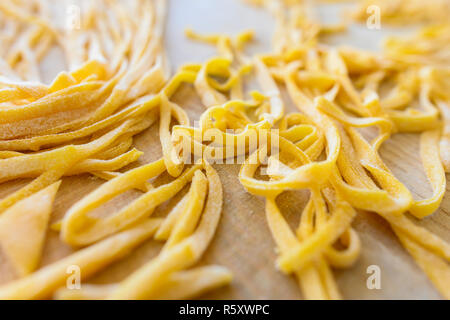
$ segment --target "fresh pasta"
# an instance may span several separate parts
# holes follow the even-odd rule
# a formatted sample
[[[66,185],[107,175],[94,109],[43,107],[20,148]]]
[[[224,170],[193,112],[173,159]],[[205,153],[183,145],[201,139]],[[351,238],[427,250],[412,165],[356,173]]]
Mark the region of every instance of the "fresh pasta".
[[[53,24],[49,9],[51,0],[4,0],[0,6],[0,31],[6,34],[0,40],[0,183],[26,177],[33,180],[0,201],[0,244],[21,277],[0,287],[0,299],[181,299],[194,297],[232,282],[232,273],[222,266],[197,266],[213,238],[220,222],[223,200],[223,187],[213,164],[240,160],[239,181],[248,192],[265,199],[265,217],[278,250],[275,266],[284,274],[294,275],[305,299],[343,299],[332,270],[354,266],[360,254],[362,243],[352,223],[360,211],[375,212],[387,221],[402,244],[444,298],[450,299],[450,244],[413,221],[433,214],[440,206],[446,189],[446,175],[450,166],[450,122],[448,25],[431,25],[408,39],[388,38],[383,53],[377,54],[354,48],[324,45],[321,35],[345,31],[344,25],[326,26],[311,18],[311,8],[302,1],[250,1],[270,11],[276,22],[273,50],[268,54],[247,55],[245,47],[254,37],[250,30],[233,37],[223,34],[204,35],[187,28],[186,37],[216,46],[218,54],[203,63],[184,65],[171,77],[162,42],[167,0],[97,0],[84,7],[78,25],[68,30]],[[63,177],[87,173],[105,180],[103,184],[73,204],[61,220],[51,226],[65,243],[78,250],[72,254],[39,269],[39,263],[53,201]],[[387,166],[379,154],[380,148],[392,135],[405,132],[420,133],[420,155],[423,167],[433,192],[427,199],[415,199],[410,191]],[[120,281],[105,285],[87,284],[75,292],[64,287],[67,266],[78,265],[85,281],[150,238],[164,243],[159,253]],[[142,152],[133,147],[133,137],[152,126],[159,121],[159,140],[163,156],[155,161],[122,170],[139,159]],[[310,195],[305,207],[297,210],[300,217],[297,228],[292,228],[284,217],[277,202],[278,195],[291,190],[308,190]],[[404,24],[408,15],[415,21],[427,23],[447,2],[437,0],[431,11],[422,11],[417,1],[399,3],[400,11],[384,11],[391,23]],[[52,46],[58,46],[65,56],[68,70],[59,73],[49,86],[43,83],[38,66]],[[174,102],[173,96],[184,84],[192,87],[205,109],[195,126],[183,107]],[[138,196],[117,211],[99,216],[95,215],[96,209],[131,190],[139,192]],[[189,189],[164,217],[151,217],[158,207],[184,191]],[[40,205],[26,223],[27,207],[40,200]],[[154,180],[165,174],[171,177],[169,182],[157,185]],[[20,228],[13,243],[10,228],[17,224]],[[246,85],[250,78],[258,89],[250,91]],[[297,109],[295,113],[286,113],[289,102]],[[390,8],[396,3],[377,1]],[[353,16],[362,20],[361,11]]]

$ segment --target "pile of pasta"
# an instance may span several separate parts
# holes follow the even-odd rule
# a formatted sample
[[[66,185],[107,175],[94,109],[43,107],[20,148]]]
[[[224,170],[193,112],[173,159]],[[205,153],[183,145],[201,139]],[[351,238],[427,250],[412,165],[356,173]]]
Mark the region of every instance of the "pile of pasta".
[[[192,166],[171,183],[155,187],[148,181],[168,170],[163,159],[122,173],[118,171],[138,159],[142,152],[132,147],[133,137],[160,119],[162,141],[169,135],[168,127],[172,116],[188,126],[189,120],[185,112],[170,103],[169,99],[183,82],[196,76],[191,72],[181,72],[169,81],[168,68],[162,44],[167,1],[161,0],[112,1],[107,0],[89,1],[87,7],[81,7],[79,26],[69,29],[52,25],[51,9],[58,5],[49,1],[25,1],[4,1],[0,4],[2,41],[0,88],[0,181],[5,182],[20,178],[33,178],[31,182],[0,201],[0,245],[19,278],[0,287],[0,299],[77,298],[148,298],[177,299],[195,296],[231,280],[230,271],[218,266],[205,266],[186,270],[198,261],[211,239],[219,221],[222,204],[222,188],[218,175],[212,167],[202,162]],[[72,207],[61,222],[52,225],[53,230],[59,230],[63,242],[81,249],[63,259],[39,269],[39,267],[52,205],[62,177],[88,173],[109,181]],[[78,267],[83,281],[106,267],[152,237],[166,242],[160,254],[118,284],[106,286],[84,286],[79,290],[66,289],[67,271],[73,266]],[[50,85],[42,84],[38,65],[55,45],[64,52],[69,71],[59,73]],[[117,195],[131,189],[141,190],[142,195],[120,211],[105,218],[89,216],[88,212]],[[157,206],[171,198],[190,182],[190,191],[165,219],[149,217]]]
[[[379,55],[348,47],[330,47],[320,41],[321,34],[342,31],[340,27],[324,26],[309,17],[310,8],[300,1],[257,1],[276,17],[273,53],[251,56],[245,54],[245,44],[252,40],[252,32],[243,32],[234,38],[223,34],[201,35],[189,29],[186,36],[217,46],[218,55],[202,64],[187,64],[170,78],[162,44],[166,0],[95,0],[83,9],[79,26],[68,30],[52,24],[51,1],[8,0],[1,3],[0,138],[0,182],[32,177],[31,182],[0,201],[0,246],[20,277],[0,287],[0,299],[174,299],[191,298],[231,282],[232,274],[222,266],[196,266],[212,239],[220,220],[223,199],[220,178],[212,166],[215,161],[226,160],[231,149],[234,158],[244,160],[238,178],[248,192],[265,198],[265,214],[279,253],[276,264],[280,271],[297,279],[303,295],[307,299],[342,299],[332,269],[349,268],[358,258],[362,245],[351,223],[360,210],[376,212],[389,223],[402,244],[445,298],[450,298],[450,245],[413,221],[428,216],[438,209],[445,192],[445,169],[450,170],[450,135],[447,26],[431,27],[409,40],[392,38],[388,40],[385,54]],[[421,161],[434,192],[430,198],[417,200],[386,166],[378,152],[381,145],[394,133],[421,132]],[[55,262],[39,268],[51,210],[63,176],[89,173],[105,180],[103,184],[74,204],[61,221],[52,225],[63,241],[80,250]],[[120,282],[106,285],[83,283],[149,239],[165,242],[160,252]],[[158,122],[162,159],[129,169],[142,153],[132,148],[133,137]],[[311,197],[301,211],[299,226],[293,231],[275,201],[283,191],[309,189]],[[65,53],[69,71],[59,73],[49,86],[42,83],[38,65],[55,45]],[[184,85],[192,86],[205,107],[197,126],[193,126],[185,110],[170,99]],[[115,213],[96,215],[95,210],[116,197],[132,189],[142,193]],[[150,217],[158,206],[173,198],[185,188],[190,189],[164,218]],[[83,282],[81,289],[65,288],[70,266],[78,266]],[[283,90],[298,109],[297,113],[284,114],[288,102]],[[153,181],[166,172],[174,179],[158,186]],[[248,90],[248,78],[255,78],[258,90]],[[256,136],[257,144],[249,143]]]

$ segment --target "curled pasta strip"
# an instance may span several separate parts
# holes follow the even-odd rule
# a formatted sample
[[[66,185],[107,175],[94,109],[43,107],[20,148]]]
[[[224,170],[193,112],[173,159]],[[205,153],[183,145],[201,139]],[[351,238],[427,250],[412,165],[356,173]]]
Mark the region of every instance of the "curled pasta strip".
[[[137,101],[128,107],[125,108],[121,111],[103,120],[89,126],[73,131],[65,133],[52,134],[36,136],[28,138],[5,140],[0,141],[0,148],[4,150],[10,150],[23,151],[28,150],[37,151],[44,147],[51,147],[88,136],[126,119],[129,116],[139,116],[143,114],[147,111],[150,111],[157,106],[158,98],[147,100],[144,98]]]
[[[426,131],[421,134],[421,154],[422,162],[429,180],[433,189],[433,195],[427,199],[415,201],[410,209],[411,213],[418,218],[422,218],[431,214],[439,208],[445,192],[446,185],[446,181],[444,169],[442,165],[439,153],[439,148],[440,130],[435,130],[431,131]]]
[[[302,150],[298,148],[290,141],[276,135],[272,134],[271,141],[278,139],[281,152],[289,152],[302,162],[303,165],[293,169],[289,176],[283,177],[282,179],[273,181],[261,181],[253,178],[256,171],[261,164],[267,161],[267,155],[268,151],[266,145],[251,154],[241,168],[239,175],[240,182],[244,185],[247,190],[258,195],[268,195],[288,189],[300,189],[315,185],[323,185],[327,180],[331,171],[330,163],[328,161],[314,162],[310,162],[309,158]]]
[[[373,190],[369,191],[357,190],[358,186],[350,186],[341,179],[336,170],[333,178],[333,182],[336,188],[338,188],[352,204],[358,208],[369,210],[376,210],[376,206],[371,205],[377,202],[377,207],[382,201],[384,210],[388,212],[393,211],[403,212],[408,209],[411,204],[412,197],[409,192],[389,171],[377,154],[378,143],[376,142],[372,145],[366,142],[362,136],[353,128],[344,129],[340,129],[340,136],[349,138],[343,139],[341,152],[337,163],[341,173],[347,181],[351,175],[357,172],[365,177],[368,185],[373,186],[369,178],[362,168],[369,171],[376,180],[379,185],[386,190]],[[349,121],[345,118],[344,125],[358,126],[362,123],[355,121]],[[368,126],[377,124],[377,120],[369,119],[361,126]],[[339,117],[344,117],[343,112],[333,107],[333,112]],[[323,98],[320,105],[329,107],[333,106]],[[350,160],[353,156],[355,150],[358,158],[358,162]],[[381,136],[388,131],[381,129]],[[378,123],[387,123],[381,118]],[[362,193],[358,196],[358,192],[363,192],[364,196]]]
[[[172,300],[191,299],[202,295],[212,290],[223,286],[231,282],[232,275],[226,268],[218,266],[203,266],[184,271],[174,272],[168,277],[167,282],[159,291],[157,299],[166,300]],[[72,290],[61,288],[55,292],[54,297],[59,300],[101,300],[106,298],[111,292],[117,288],[117,284],[101,285],[95,285],[85,284],[80,290]]]
[[[301,245],[293,246],[283,255],[278,260],[278,266],[285,272],[290,272],[301,269],[310,258],[314,257],[317,253],[325,244],[330,245],[336,241],[349,226],[352,220],[356,215],[356,211],[347,203],[343,202],[339,202],[336,206],[335,210],[332,214],[328,221],[323,224],[319,229],[308,238],[304,240]]]
[[[37,269],[41,260],[48,223],[52,209],[52,205],[61,182],[60,180],[54,184],[36,193],[29,197],[18,202],[1,215],[0,220],[0,244],[4,253],[6,254],[17,272],[22,277],[28,275]]]
[[[207,107],[224,104],[227,100],[226,96],[222,93],[217,90],[210,84],[209,79],[209,75],[224,76],[229,76],[229,69],[231,62],[230,60],[223,58],[213,58],[204,64],[200,70],[198,74],[194,84],[197,91],[200,95],[203,105]]]
[[[261,121],[254,123],[247,117],[246,112],[249,108],[254,108],[260,105],[266,99],[259,95],[255,95],[255,101],[248,102],[237,100],[229,102],[222,106],[211,107],[204,112],[200,118],[200,124],[199,128],[188,127],[178,125],[173,128],[172,140],[180,144],[183,154],[184,159],[192,154],[199,158],[203,158],[219,162],[230,157],[232,158],[236,157],[241,158],[256,149],[261,141],[267,140],[267,130],[271,127],[269,121]],[[235,131],[232,133],[226,130],[231,128]]]
[[[375,149],[378,149],[382,142],[388,139],[393,129],[393,124],[390,120],[383,117],[370,117],[358,118],[346,115],[335,105],[331,102],[325,99],[320,99],[320,102],[317,106],[320,111],[332,117],[337,120],[344,125],[359,128],[374,126],[378,127],[380,131],[379,136],[371,142]]]
[[[328,178],[325,174],[323,183],[315,181],[309,181],[303,185],[289,186],[285,185],[279,187],[279,183],[295,175],[296,169],[283,164],[271,157],[269,159],[269,166],[267,171],[276,181],[259,181],[260,186],[256,191],[253,185],[254,181],[249,180],[246,175],[252,176],[262,161],[258,163],[258,157],[264,157],[264,148],[251,155],[241,169],[240,180],[247,190],[257,194],[264,189],[263,195],[267,197],[266,204],[266,213],[269,225],[282,254],[279,261],[284,264],[294,264],[292,271],[296,273],[306,298],[315,299],[339,299],[340,295],[328,265],[324,260],[327,246],[334,264],[343,266],[353,264],[358,256],[360,248],[359,239],[353,232],[353,237],[346,252],[338,252],[330,247],[349,226],[356,213],[347,203],[350,213],[348,219],[338,210],[334,213],[329,225],[322,231],[319,220],[315,221],[320,224],[314,234],[314,208],[313,202],[321,213],[324,207],[316,198],[320,197],[317,192],[312,193],[315,201],[309,203],[303,212],[300,233],[304,238],[300,244],[282,217],[275,203],[274,194],[278,194],[286,189],[303,188],[313,188],[326,183]],[[302,114],[291,114],[283,119],[280,125],[280,133],[294,142],[280,138],[280,158],[289,158],[284,155],[288,149],[296,159],[291,161],[290,165],[301,165],[310,163],[309,157],[300,150],[308,150],[316,141],[321,141],[317,128],[312,121]],[[302,179],[291,179],[297,182]],[[323,221],[324,215],[319,218]],[[338,227],[341,223],[343,227]]]
[[[135,149],[130,150],[130,151],[109,160],[89,159],[85,160],[80,163],[76,165],[70,170],[65,175],[75,175],[86,172],[109,171],[115,171],[120,169],[126,166],[131,163],[135,162],[143,153]]]
[[[444,260],[433,252],[425,248],[400,232],[394,227],[394,230],[402,243],[408,251],[415,259],[419,266],[423,270],[445,299],[450,299],[450,293],[447,285],[450,278],[450,271],[448,267],[448,262],[450,259]]]
[[[266,120],[272,125],[282,117],[284,112],[284,104],[281,97],[281,93],[262,57],[249,58],[242,52],[243,46],[253,38],[253,32],[242,32],[233,41],[230,37],[223,35],[199,35],[191,30],[187,30],[187,35],[191,38],[212,44],[217,46],[221,58],[214,58],[207,62],[200,71],[199,77],[196,81],[196,88],[200,95],[205,106],[211,106],[224,103],[223,96],[220,92],[213,91],[211,87],[222,91],[229,88],[232,99],[242,99],[242,90],[240,80],[242,74],[247,73],[252,66],[255,71],[257,81],[263,94],[270,99],[268,112],[264,112],[259,115],[259,120]],[[208,71],[212,74],[218,76],[229,76],[228,80],[223,86],[218,86],[216,80],[207,78]],[[231,72],[228,70],[234,59],[243,66],[236,72]]]
[[[193,179],[180,219],[168,219],[172,224],[164,223],[168,242],[158,260],[173,259],[186,254],[195,260],[180,259],[193,265],[200,257],[213,236],[219,220],[222,203],[222,190],[218,176],[209,165],[195,165],[183,171],[184,163],[175,163],[169,156],[177,146],[173,143],[170,128],[171,117],[175,118],[181,126],[189,127],[188,115],[179,107],[169,100],[181,84],[201,82],[202,68],[183,69],[168,82],[168,65],[162,45],[164,18],[166,11],[166,0],[154,0],[130,5],[114,1],[95,1],[84,7],[80,28],[69,31],[59,30],[51,25],[43,7],[44,1],[39,1],[39,10],[18,8],[16,1],[7,1],[0,6],[0,10],[9,18],[17,19],[17,45],[3,46],[0,53],[8,52],[0,80],[0,151],[1,181],[31,177],[34,181],[0,202],[0,213],[23,201],[32,201],[62,176],[88,172],[109,181],[71,208],[65,218],[52,227],[56,230],[60,229],[63,241],[76,246],[89,246],[20,280],[2,286],[0,295],[5,298],[46,298],[64,284],[67,265],[79,265],[84,278],[89,277],[153,235],[161,224],[161,219],[146,219],[159,204],[171,198]],[[231,274],[227,269],[212,266],[185,271],[175,272],[161,282],[159,298],[188,298],[231,282]],[[123,173],[115,172],[136,160],[142,153],[135,149],[130,150],[135,135],[152,125],[157,118],[158,108],[164,159]],[[225,92],[242,99],[241,77],[250,69],[246,66],[234,71],[215,62],[206,75],[211,92]],[[54,41],[64,49],[69,65],[69,71],[62,71],[49,86],[41,84],[37,65]],[[104,218],[89,216],[92,210],[123,192],[133,188],[142,190],[143,194],[133,202],[118,212]],[[154,187],[148,180],[167,171],[178,179],[164,185]],[[103,296],[127,293],[129,281],[125,281]],[[236,40],[236,46],[242,46],[246,41],[245,36]],[[229,79],[223,84],[215,80],[217,76]],[[200,170],[204,166],[208,179]],[[111,10],[103,10],[106,3]],[[130,283],[138,273],[130,276]]]
[[[275,199],[268,198],[266,204],[266,213],[269,225],[273,235],[281,251],[282,256],[289,255],[299,247],[300,252],[295,261],[301,262],[301,267],[296,267],[294,271],[299,279],[302,290],[306,298],[311,299],[340,299],[340,294],[335,283],[328,267],[324,260],[324,254],[329,255],[329,252],[333,252],[330,246],[338,236],[329,235],[325,235],[327,231],[336,226],[336,225],[328,229],[328,226],[318,226],[316,231],[314,231],[314,207],[313,203],[318,201],[310,200],[303,211],[301,221],[297,238],[292,232],[279,211],[275,203]],[[353,264],[359,254],[359,240],[352,240],[351,243],[355,243],[348,250],[349,254],[343,259],[342,256],[333,256],[334,260],[344,265],[344,259],[346,266]],[[347,228],[352,219],[343,224],[343,228]],[[316,240],[322,243],[316,246],[312,245]],[[334,228],[334,231],[338,232],[343,231]],[[316,223],[319,223],[316,215]],[[319,196],[315,193],[313,197]],[[321,227],[327,229],[322,231]],[[334,215],[330,218],[333,219]]]

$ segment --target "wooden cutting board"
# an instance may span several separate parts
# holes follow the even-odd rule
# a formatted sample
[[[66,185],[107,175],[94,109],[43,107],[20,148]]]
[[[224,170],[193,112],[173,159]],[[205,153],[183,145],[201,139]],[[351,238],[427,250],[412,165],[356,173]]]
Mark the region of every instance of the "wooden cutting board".
[[[282,274],[275,269],[275,246],[265,220],[263,198],[249,195],[240,184],[238,178],[239,165],[216,165],[224,187],[224,202],[222,218],[213,242],[200,264],[218,264],[228,268],[234,273],[234,280],[230,286],[217,290],[203,297],[209,299],[301,299],[301,294],[295,279]],[[362,241],[362,250],[360,258],[352,268],[333,272],[345,299],[439,299],[439,295],[427,278],[400,244],[386,222],[375,214],[361,212],[353,224]],[[255,29],[257,42],[248,49],[253,53],[270,51],[273,22],[270,16],[262,10],[244,5],[240,0],[171,0],[166,37],[166,47],[174,70],[185,62],[201,62],[215,54],[214,48],[184,39],[183,30],[187,25],[200,32],[225,32],[233,34],[246,29]],[[418,138],[417,134],[400,134],[387,141],[381,149],[381,155],[395,175],[410,189],[417,199],[430,195],[431,191],[420,163]],[[121,280],[156,254],[161,247],[161,243],[149,241],[124,258],[88,281],[94,283],[109,283]],[[102,180],[86,175],[65,178],[58,193],[51,222],[61,219],[70,206],[100,185]],[[383,27],[377,31],[366,30],[362,25],[350,28],[350,34],[329,40],[334,43],[344,43],[376,51],[380,39],[392,30]],[[161,158],[161,152],[157,123],[145,132],[135,137],[135,146],[145,153],[138,162],[127,169]],[[447,186],[447,193],[439,210],[419,223],[450,242],[450,194]],[[283,193],[277,200],[281,209],[293,227],[298,223],[300,214],[309,196],[308,190]],[[73,249],[61,242],[56,232],[49,231],[43,255],[42,266],[49,264],[71,253]],[[191,120],[198,119],[204,108],[192,89],[186,86],[173,99],[187,110]],[[381,271],[381,290],[369,290],[366,285],[368,275],[367,268],[371,265],[378,265]],[[0,285],[15,278],[14,272],[0,251]],[[320,17],[328,23],[337,21],[338,5],[320,7]],[[0,197],[3,197],[26,184],[30,180],[19,180],[0,185]],[[117,199],[106,210],[115,210],[131,201],[138,192],[127,194]],[[49,80],[56,74],[54,59],[43,63],[42,69]],[[181,194],[156,210],[155,215],[163,215],[181,198]]]

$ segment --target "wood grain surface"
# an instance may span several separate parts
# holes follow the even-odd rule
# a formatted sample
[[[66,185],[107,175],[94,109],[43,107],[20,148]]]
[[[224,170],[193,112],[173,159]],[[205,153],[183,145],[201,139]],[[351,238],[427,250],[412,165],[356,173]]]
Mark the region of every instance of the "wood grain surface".
[[[215,165],[224,186],[224,198],[223,215],[215,237],[201,264],[218,264],[228,267],[235,275],[231,285],[213,292],[201,298],[213,299],[300,299],[301,294],[295,279],[281,274],[275,267],[275,246],[265,220],[263,198],[253,196],[246,192],[238,181],[239,164],[231,165]],[[361,257],[351,269],[335,270],[335,276],[345,299],[440,299],[439,295],[427,278],[400,244],[385,221],[373,213],[360,212],[353,225],[358,232],[362,241]],[[232,34],[247,29],[255,29],[257,42],[250,47],[249,52],[262,52],[270,50],[273,22],[270,16],[260,9],[249,7],[237,0],[171,0],[166,37],[166,46],[173,69],[186,62],[202,62],[216,51],[207,45],[191,42],[184,38],[183,31],[187,25],[200,32],[226,32]],[[392,171],[412,192],[415,198],[424,198],[432,193],[420,163],[418,138],[417,134],[398,134],[385,143],[381,150],[381,156]],[[57,197],[51,221],[54,222],[62,218],[70,206],[100,185],[103,181],[88,175],[64,178]],[[110,283],[122,279],[157,253],[162,243],[148,241],[124,259],[107,268],[89,281],[93,283]],[[135,147],[145,152],[139,161],[126,169],[161,158],[161,151],[157,123],[145,132],[135,137]],[[447,185],[447,192],[440,209],[431,216],[417,223],[426,227],[450,242],[450,193]],[[350,33],[337,39],[329,39],[335,43],[345,43],[375,50],[380,39],[391,30],[370,31],[361,26],[351,28]],[[293,227],[298,223],[301,211],[309,196],[308,191],[284,192],[278,199],[281,210]],[[49,230],[43,256],[42,265],[47,265],[71,253],[73,249],[61,242],[56,232]],[[191,120],[198,119],[204,108],[192,89],[185,85],[173,99],[187,110]],[[381,290],[369,290],[366,285],[368,275],[366,271],[369,265],[378,265],[381,270]],[[15,278],[14,270],[0,252],[0,285]],[[109,213],[128,203],[137,195],[137,190],[116,198],[108,207],[102,207],[105,213]],[[26,184],[30,180],[19,180],[0,185],[0,198]],[[335,22],[339,6],[333,5],[319,10],[321,17],[328,21]],[[186,188],[181,194],[158,208],[154,215],[164,215],[181,197]],[[49,80],[56,74],[55,63],[43,63],[43,69]],[[161,181],[168,180],[169,176],[162,176]]]

